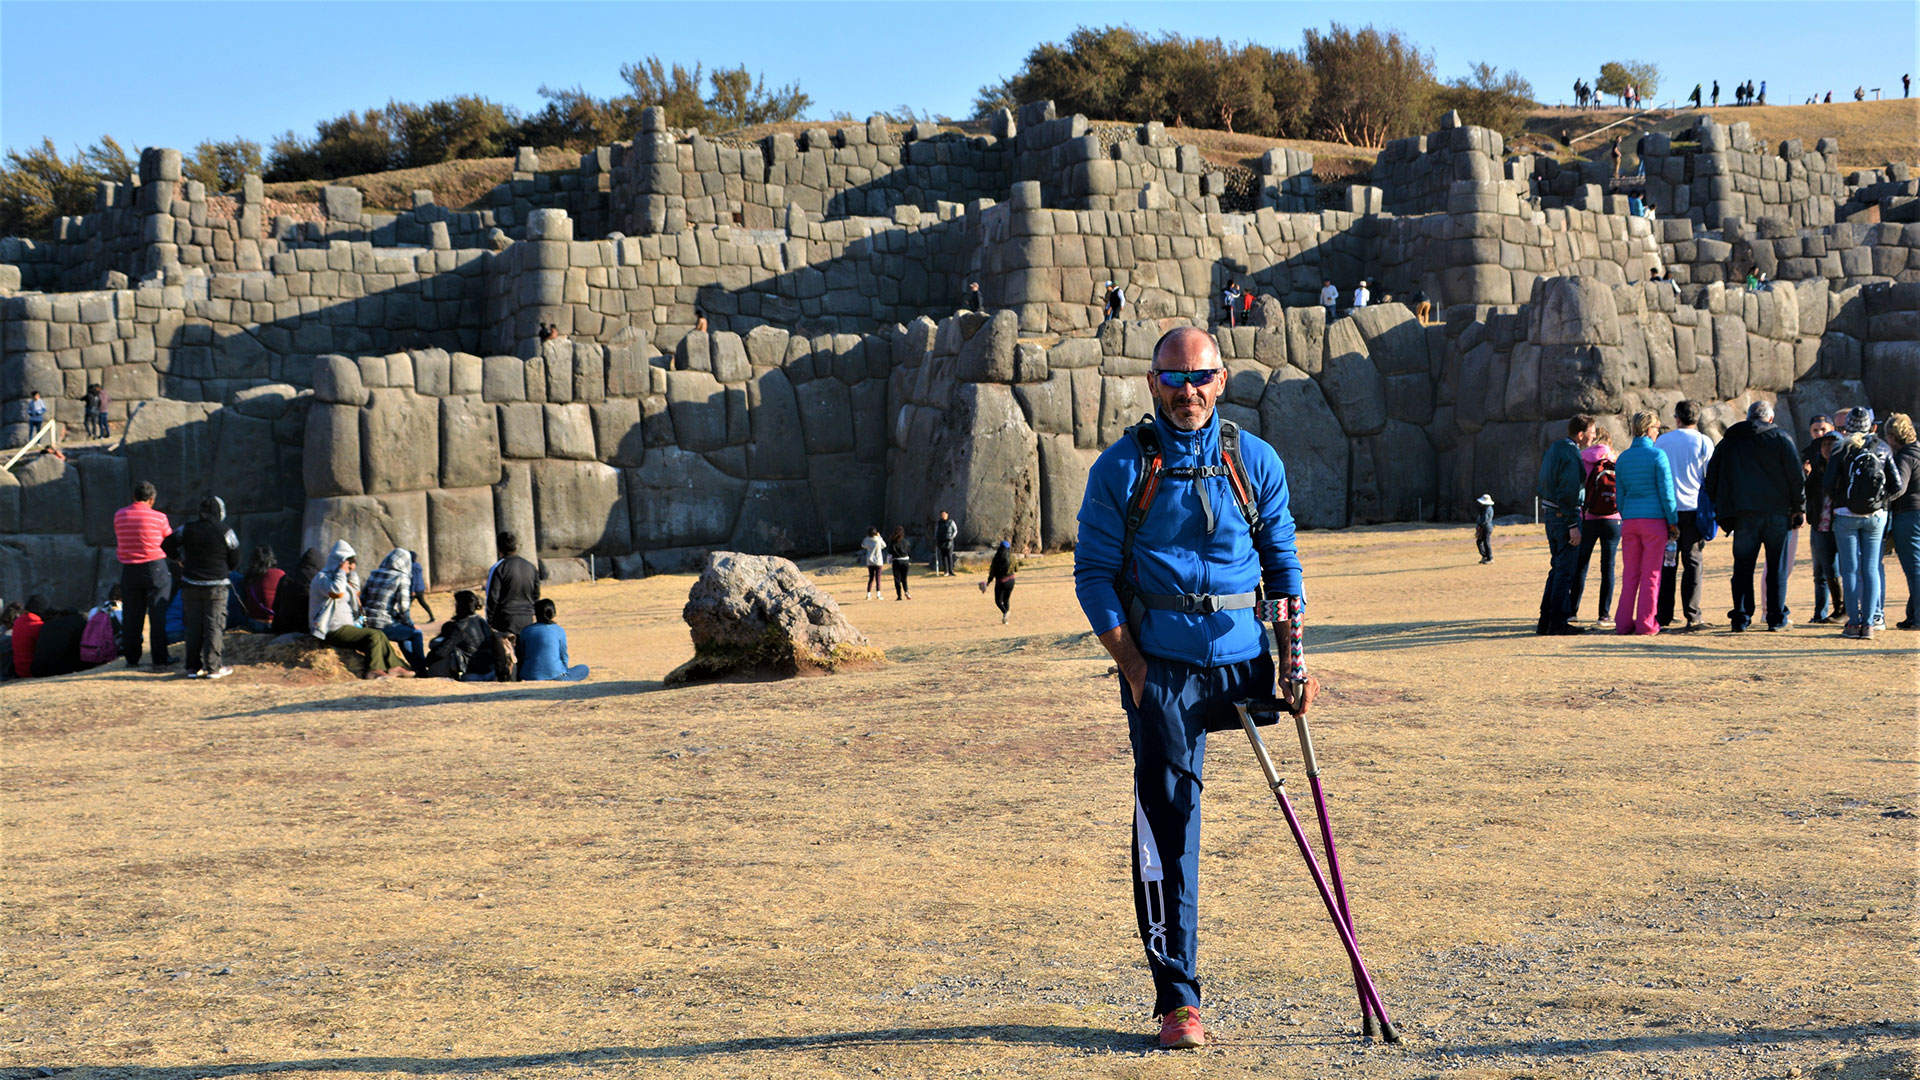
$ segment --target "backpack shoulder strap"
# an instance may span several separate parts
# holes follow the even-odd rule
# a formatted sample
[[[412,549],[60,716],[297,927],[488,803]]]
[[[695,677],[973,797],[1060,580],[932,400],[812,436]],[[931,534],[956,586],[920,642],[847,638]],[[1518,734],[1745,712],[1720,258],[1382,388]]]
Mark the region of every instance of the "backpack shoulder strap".
[[[1240,446],[1240,429],[1236,423],[1222,418],[1220,422],[1220,440],[1228,477],[1238,506],[1248,524],[1250,534],[1258,532],[1263,522],[1254,495],[1253,488]]]
[[[1144,613],[1132,583],[1133,549],[1137,533],[1147,514],[1157,493],[1164,470],[1164,457],[1152,414],[1144,414],[1139,422],[1126,429],[1125,436],[1139,449],[1140,469],[1126,503],[1118,576],[1116,586],[1131,630],[1138,644],[1140,618]]]

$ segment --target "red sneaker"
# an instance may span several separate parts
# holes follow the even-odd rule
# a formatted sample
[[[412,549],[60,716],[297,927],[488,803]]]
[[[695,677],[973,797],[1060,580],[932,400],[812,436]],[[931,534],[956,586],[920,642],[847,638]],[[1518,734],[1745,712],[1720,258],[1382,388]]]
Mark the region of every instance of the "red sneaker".
[[[1164,1049],[1197,1048],[1205,1045],[1205,1033],[1198,1008],[1190,1006],[1181,1006],[1164,1015],[1158,1044]]]

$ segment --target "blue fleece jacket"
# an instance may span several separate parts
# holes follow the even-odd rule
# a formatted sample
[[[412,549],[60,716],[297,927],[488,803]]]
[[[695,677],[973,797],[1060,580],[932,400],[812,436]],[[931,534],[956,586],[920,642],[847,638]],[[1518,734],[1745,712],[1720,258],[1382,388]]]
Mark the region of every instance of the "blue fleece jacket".
[[[1196,480],[1163,479],[1149,512],[1135,537],[1131,573],[1136,590],[1152,595],[1252,593],[1265,579],[1270,595],[1301,595],[1302,581],[1284,464],[1270,444],[1242,430],[1239,444],[1262,520],[1259,535],[1252,536],[1225,475]],[[1117,588],[1127,500],[1144,465],[1136,442],[1124,437],[1104,451],[1090,469],[1081,510],[1075,553],[1076,594],[1094,632],[1103,633],[1127,621]],[[1206,614],[1153,610],[1144,615],[1138,646],[1148,656],[1203,666],[1217,666],[1251,660],[1266,651],[1265,635],[1250,608]],[[1180,432],[1162,417],[1155,417],[1166,468],[1222,465],[1218,414],[1199,432]],[[1206,484],[1215,527],[1210,535],[1197,486]]]
[[[1644,436],[1634,439],[1628,449],[1620,455],[1615,465],[1617,502],[1622,520],[1663,519],[1669,524],[1677,524],[1678,506],[1671,466],[1666,455],[1657,449],[1652,438]]]

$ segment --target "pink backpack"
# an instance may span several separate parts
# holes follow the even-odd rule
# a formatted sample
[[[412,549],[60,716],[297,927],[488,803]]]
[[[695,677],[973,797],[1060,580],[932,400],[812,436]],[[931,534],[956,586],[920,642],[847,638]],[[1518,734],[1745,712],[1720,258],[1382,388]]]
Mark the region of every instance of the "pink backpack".
[[[100,665],[112,660],[119,652],[116,632],[111,616],[103,610],[95,613],[87,623],[80,642],[80,656],[83,663],[90,665]]]

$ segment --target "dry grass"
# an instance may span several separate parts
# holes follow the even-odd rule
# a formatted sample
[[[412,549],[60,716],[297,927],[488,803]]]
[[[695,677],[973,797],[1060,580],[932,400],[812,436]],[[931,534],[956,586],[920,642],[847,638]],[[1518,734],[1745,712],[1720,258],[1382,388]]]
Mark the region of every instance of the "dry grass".
[[[1,688],[0,1076],[184,1080],[200,1077],[833,1077],[858,1076],[1541,1078],[1913,1077],[1915,1071],[1916,635],[1857,645],[1816,628],[1779,635],[1538,639],[1529,634],[1544,548],[1533,529],[1500,528],[1494,565],[1476,566],[1468,529],[1402,526],[1304,536],[1314,611],[1309,658],[1327,684],[1316,735],[1362,941],[1409,1040],[1401,1049],[1362,1046],[1344,961],[1242,739],[1219,736],[1210,761],[1200,916],[1212,1049],[1173,1056],[1147,1049],[1149,997],[1128,896],[1129,753],[1112,678],[1074,603],[1067,556],[1023,567],[1010,628],[968,579],[916,579],[913,602],[860,602],[858,570],[815,574],[893,663],[855,675],[663,689],[659,679],[691,652],[679,615],[689,577],[554,589],[587,684],[504,686],[431,682],[295,684],[260,666],[213,685],[118,670]],[[1710,596],[1724,597],[1725,542],[1709,545]],[[1309,808],[1289,738],[1269,739]]]
[[[360,188],[364,205],[368,210],[395,211],[411,208],[411,192],[421,189],[433,191],[438,204],[453,209],[483,209],[493,188],[509,180],[514,161],[509,157],[458,160],[441,164],[326,180],[273,183],[264,185],[264,193],[271,207],[273,202],[317,206],[322,188],[331,184]],[[542,148],[539,159],[542,171],[574,172],[579,167],[579,153],[561,148]]]
[[[1670,113],[1651,111],[1544,109],[1529,115],[1524,142],[1557,148],[1567,136],[1576,137],[1631,115],[1644,123],[1615,128],[1613,134],[1656,124],[1663,130],[1684,130],[1693,115],[1707,114],[1723,125],[1747,121],[1755,138],[1777,154],[1781,142],[1798,137],[1809,151],[1821,137],[1838,138],[1840,145],[1839,161],[1842,172],[1879,167],[1892,160],[1920,164],[1920,98],[1792,106],[1782,105],[1685,109]],[[1599,140],[1584,141],[1576,148],[1587,154],[1605,146],[1612,133]]]

